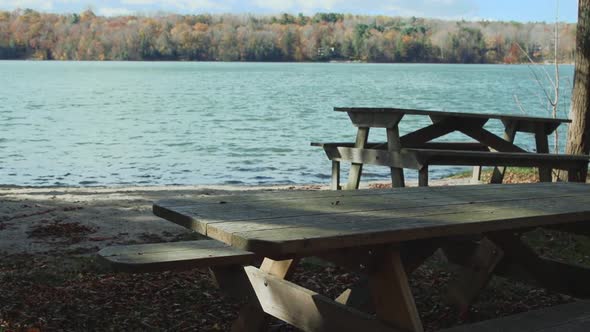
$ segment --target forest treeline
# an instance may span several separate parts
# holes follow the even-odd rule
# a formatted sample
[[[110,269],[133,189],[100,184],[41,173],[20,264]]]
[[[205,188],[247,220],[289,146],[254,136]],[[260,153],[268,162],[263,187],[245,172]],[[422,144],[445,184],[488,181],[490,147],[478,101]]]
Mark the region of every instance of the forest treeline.
[[[433,19],[349,15],[334,13],[322,13],[311,16],[286,14],[271,16],[233,15],[187,15],[165,14],[145,16],[102,17],[88,10],[79,14],[49,14],[27,9],[10,12],[0,11],[0,59],[91,60],[181,60],[204,61],[332,61],[467,63],[518,63],[527,61],[525,52],[536,61],[554,61],[554,23],[528,23],[485,21],[449,21]],[[560,44],[558,57],[561,62],[573,62],[575,43],[575,24],[561,23],[558,29]]]

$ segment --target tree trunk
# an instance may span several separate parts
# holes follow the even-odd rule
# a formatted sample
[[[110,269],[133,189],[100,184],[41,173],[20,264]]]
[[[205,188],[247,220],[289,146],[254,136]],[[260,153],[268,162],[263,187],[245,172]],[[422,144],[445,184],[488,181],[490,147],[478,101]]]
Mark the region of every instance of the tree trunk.
[[[569,129],[566,151],[569,154],[590,154],[590,0],[579,0],[579,10],[577,27],[576,46],[575,65],[574,88],[572,94],[572,107],[570,115],[572,122]]]

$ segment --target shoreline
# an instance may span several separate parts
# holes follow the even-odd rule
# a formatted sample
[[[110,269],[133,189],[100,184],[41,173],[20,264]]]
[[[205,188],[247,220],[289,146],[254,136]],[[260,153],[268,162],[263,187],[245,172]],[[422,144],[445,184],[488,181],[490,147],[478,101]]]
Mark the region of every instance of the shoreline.
[[[92,255],[105,246],[121,244],[187,240],[200,237],[184,228],[159,218],[152,213],[152,203],[157,200],[179,198],[186,199],[216,195],[233,195],[245,192],[296,190],[329,190],[329,185],[296,185],[252,186],[220,185],[178,186],[132,186],[110,187],[34,187],[0,186],[0,252],[6,255],[17,254]],[[434,186],[462,185],[469,184],[469,178],[463,179],[452,179],[432,180],[430,184]],[[387,188],[388,182],[371,182],[362,184],[360,189]],[[416,181],[408,181],[408,186],[417,186]]]

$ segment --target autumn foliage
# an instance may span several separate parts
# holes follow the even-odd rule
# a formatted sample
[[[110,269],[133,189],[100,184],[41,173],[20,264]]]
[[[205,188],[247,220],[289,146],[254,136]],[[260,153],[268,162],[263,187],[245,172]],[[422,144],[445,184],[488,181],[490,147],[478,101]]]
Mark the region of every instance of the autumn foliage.
[[[323,13],[312,16],[283,14],[278,16],[228,15],[186,15],[166,14],[147,16],[101,17],[88,10],[79,14],[56,14],[42,13],[32,10],[19,10],[11,12],[0,12],[0,59],[93,60],[178,60],[201,61],[327,61],[331,60],[381,62],[508,63],[518,63],[527,59],[514,44],[519,43],[535,61],[552,60],[553,24],[541,23],[447,21],[431,19],[347,15],[332,13]],[[575,44],[575,29],[572,24],[561,24],[559,29],[561,44],[560,61],[572,62]]]

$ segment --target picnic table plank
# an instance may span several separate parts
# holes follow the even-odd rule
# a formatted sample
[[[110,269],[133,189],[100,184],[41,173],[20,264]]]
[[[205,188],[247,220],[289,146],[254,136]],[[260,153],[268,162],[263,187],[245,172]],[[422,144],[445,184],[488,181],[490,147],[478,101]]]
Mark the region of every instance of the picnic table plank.
[[[461,204],[494,201],[490,196],[497,192],[497,186],[464,186],[453,189],[449,187],[434,188],[428,191],[418,191],[413,188],[408,188],[407,192],[397,189],[373,191],[354,191],[336,195],[332,194],[325,197],[318,195],[314,192],[310,192],[310,197],[301,194],[291,195],[287,192],[283,192],[285,199],[279,200],[275,199],[282,196],[275,194],[273,200],[258,199],[257,195],[243,195],[241,200],[237,197],[232,197],[233,201],[222,204],[197,204],[189,206],[176,207],[174,203],[160,202],[154,205],[154,213],[159,216],[170,220],[182,226],[211,237],[212,224],[231,222],[227,227],[248,227],[252,225],[251,220],[271,220],[276,224],[291,222],[288,218],[292,218],[334,213],[369,212],[377,210],[397,210],[408,208],[434,206],[438,208],[455,204]],[[524,199],[528,197],[540,198],[545,197],[555,197],[556,193],[552,186],[540,186],[533,192],[528,192],[520,194],[519,198]],[[509,193],[520,190],[517,186],[507,185],[503,192]],[[504,201],[504,197],[497,197],[495,201]],[[225,198],[221,198],[217,201],[225,202]],[[390,204],[395,201],[395,205]]]
[[[470,198],[466,197],[462,203],[445,201],[441,201],[439,204],[427,205],[422,201],[406,203],[404,208],[395,209],[357,210],[352,210],[330,214],[319,214],[303,215],[272,219],[244,220],[227,221],[208,224],[207,236],[214,238],[227,243],[232,243],[236,234],[242,235],[249,232],[285,229],[290,230],[296,225],[300,227],[327,225],[332,222],[337,222],[345,217],[342,228],[351,223],[388,222],[404,222],[414,217],[423,217],[459,213],[467,209],[471,211],[484,213],[498,209],[509,209],[518,204],[523,208],[538,204],[530,201],[538,200],[542,198],[534,198],[506,199],[493,202],[479,200],[482,206],[478,208],[478,201],[477,197]],[[551,204],[558,200],[564,200],[574,196],[544,199],[545,204]]]
[[[381,192],[383,195],[361,195],[341,196],[339,205],[332,200],[304,199],[305,194],[297,199],[280,200],[246,204],[224,204],[224,206],[202,205],[176,212],[183,218],[200,225],[197,229],[204,234],[242,249],[252,251],[258,250],[265,254],[292,254],[302,250],[306,251],[334,249],[349,246],[421,239],[431,237],[466,234],[515,228],[532,227],[585,220],[590,210],[590,185],[568,183],[570,184],[521,185],[505,186],[501,191],[495,186],[482,186],[490,190],[472,186],[457,189],[457,193],[447,190],[417,190]],[[474,192],[469,196],[470,188]],[[243,199],[248,200],[248,194]]]
[[[590,301],[580,301],[578,302],[570,303],[542,309],[527,312],[477,323],[460,326],[440,331],[441,332],[469,332],[473,331],[484,332],[558,332],[562,331],[573,332],[584,332],[590,330]]]
[[[378,108],[356,107],[335,107],[334,111],[346,112],[355,116],[362,114],[367,114],[367,118],[371,117],[375,118],[379,114],[421,115],[425,116],[446,117],[459,117],[470,118],[489,119],[510,120],[514,121],[516,120],[525,122],[554,124],[559,125],[563,123],[571,123],[570,119],[540,117],[508,114],[480,113],[462,112],[435,111],[431,110],[404,109],[402,108]],[[359,121],[364,118],[358,116]]]
[[[332,161],[347,161],[359,164],[367,164],[403,168],[407,168],[419,170],[430,165],[460,165],[465,166],[472,165],[503,166],[526,167],[549,167],[568,170],[573,169],[579,169],[584,162],[588,163],[588,156],[580,155],[554,154],[529,153],[525,152],[495,152],[425,149],[418,149],[412,148],[404,149],[400,152],[392,152],[384,150],[355,148],[349,147],[325,147],[325,152]]]
[[[185,199],[164,199],[157,201],[157,206],[165,206],[170,209],[194,206],[228,203],[245,202],[259,202],[266,201],[270,204],[274,201],[279,201],[304,198],[307,199],[329,197],[347,197],[377,195],[405,195],[417,192],[442,192],[455,193],[467,191],[488,191],[496,186],[476,186],[448,186],[432,187],[427,190],[415,187],[408,187],[401,189],[397,188],[354,191],[305,190],[275,190],[247,192],[236,194],[203,195],[196,197],[189,197]],[[570,184],[558,183],[537,183],[535,189],[540,190],[557,186]],[[510,190],[519,186],[514,184],[507,184],[503,190]],[[574,190],[577,188],[573,186],[569,190]]]
[[[503,210],[492,208],[476,211],[470,209],[460,212],[439,214],[421,217],[375,219],[347,217],[350,221],[344,222],[339,218],[332,221],[318,221],[310,225],[301,225],[233,234],[232,239],[232,246],[266,255],[312,254],[316,252],[347,247],[401,242],[439,237],[457,236],[523,228],[531,228],[562,223],[585,221],[590,213],[590,199],[564,202],[540,200],[538,204],[546,204],[543,209],[536,205],[520,209],[516,206],[510,206]],[[513,212],[508,209],[518,209]]]

